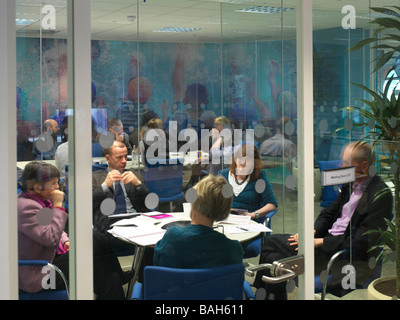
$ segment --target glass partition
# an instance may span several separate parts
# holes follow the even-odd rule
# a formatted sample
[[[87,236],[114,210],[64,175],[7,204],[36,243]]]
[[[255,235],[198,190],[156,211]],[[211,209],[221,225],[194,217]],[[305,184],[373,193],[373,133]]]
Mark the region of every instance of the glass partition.
[[[98,155],[93,154],[94,164],[110,164],[105,153],[115,139],[124,140],[129,157],[126,166],[145,182],[151,193],[145,197],[143,210],[155,210],[166,213],[183,211],[183,203],[193,202],[193,187],[209,173],[217,174],[222,170],[229,172],[233,154],[243,145],[254,145],[259,153],[263,175],[256,179],[270,187],[274,194],[272,202],[278,209],[272,220],[272,232],[297,233],[296,158],[297,154],[296,53],[296,13],[294,0],[283,5],[265,6],[264,2],[220,3],[209,1],[176,1],[172,4],[161,1],[134,1],[119,4],[99,2],[92,0],[92,80],[95,93],[92,109],[94,121],[94,143],[100,146]],[[157,188],[151,182],[151,160],[158,162],[165,158],[182,160],[181,198],[177,201],[164,203]],[[235,209],[243,209],[252,214],[266,205],[261,203]],[[98,213],[102,216],[112,214],[114,207],[111,202],[111,207],[104,206]],[[164,171],[160,171],[156,184],[164,184]],[[165,147],[154,148],[156,141],[166,141]],[[122,124],[108,125],[116,118],[120,120]],[[250,259],[252,263],[258,264],[258,254]],[[265,187],[258,190],[259,195],[264,192]]]
[[[294,234],[298,232],[297,221],[297,139],[296,32],[296,7],[294,1],[285,1],[284,3],[267,5],[263,2],[245,2],[237,4],[222,4],[222,37],[223,95],[224,105],[223,114],[228,117],[234,127],[243,130],[243,142],[252,138],[262,161],[262,170],[266,180],[271,186],[278,205],[277,213],[272,217],[272,234]],[[296,283],[290,280],[286,287],[289,299],[297,299]],[[272,296],[268,297],[262,286],[256,293],[257,299],[276,298]],[[258,256],[248,259],[249,263],[256,264],[265,262]],[[250,279],[252,284],[255,279]]]
[[[344,4],[339,8],[326,1],[314,2],[313,18],[314,28],[314,106],[315,158],[316,174],[324,175],[324,170],[351,165],[355,166],[355,177],[352,183],[333,183],[326,186],[317,183],[321,209],[316,205],[315,213],[318,238],[321,236],[321,227],[324,223],[321,217],[331,217],[335,222],[329,225],[326,242],[342,238],[342,242],[337,241],[338,247],[332,246],[330,252],[333,256],[334,251],[344,250],[332,265],[332,269],[328,271],[326,258],[322,259],[316,254],[316,273],[324,283],[328,282],[326,299],[336,299],[340,298],[357,300],[368,299],[367,288],[370,283],[384,273],[393,273],[393,262],[382,264],[382,260],[377,260],[380,250],[373,247],[379,243],[379,234],[366,232],[379,228],[386,229],[385,218],[391,220],[392,214],[392,199],[390,191],[379,198],[376,194],[386,186],[380,181],[393,185],[381,162],[386,163],[386,170],[392,167],[387,162],[395,163],[388,153],[378,134],[372,133],[387,131],[379,124],[387,115],[386,111],[382,112],[383,118],[371,116],[387,107],[382,104],[378,106],[379,100],[372,97],[367,90],[359,86],[364,86],[377,93],[384,92],[384,84],[388,81],[387,74],[395,64],[395,54],[378,72],[372,72],[377,61],[373,59],[383,56],[385,49],[379,51],[366,45],[356,50],[348,50],[360,41],[369,38],[377,29],[376,24],[372,23],[375,18],[390,18],[390,13],[372,11],[370,7],[382,7],[388,5],[386,1],[367,1],[362,4]],[[349,143],[361,140],[374,148],[374,153],[360,143],[352,152],[350,158],[345,148]],[[334,200],[340,192],[343,203]],[[366,168],[360,169],[360,163],[368,164]],[[365,191],[357,196],[359,186]],[[347,201],[353,203],[352,208],[348,209]],[[398,34],[398,30],[390,29],[390,33]],[[346,211],[349,216],[344,218]],[[376,204],[380,202],[378,210]],[[372,201],[375,196],[378,200]]]
[[[68,106],[67,37],[67,13],[66,2],[54,0],[41,3],[34,1],[17,1],[16,13],[17,59],[17,163],[19,195],[18,200],[18,255],[20,260],[45,260],[59,267],[66,277],[75,270],[69,269],[69,246],[74,240],[68,238],[68,198],[66,187],[65,165],[67,161],[63,159],[68,150],[68,123],[72,118],[72,108]],[[55,270],[45,266],[23,266],[19,268],[19,289],[26,293],[35,293],[44,289],[65,290],[65,283]]]
[[[227,195],[234,195],[233,212],[247,212],[255,224],[268,212],[276,211],[270,221],[271,234],[298,234],[298,137],[297,74],[299,69],[297,65],[296,10],[297,1],[239,1],[153,0],[109,1],[91,0],[92,104],[92,170],[93,190],[87,194],[93,197],[93,230],[109,240],[125,272],[133,267],[141,280],[139,265],[152,264],[153,252],[110,234],[118,204],[106,191],[114,192],[114,185],[105,185],[109,172],[116,168],[121,177],[126,169],[132,170],[135,178],[130,177],[135,192],[124,186],[126,206],[123,210],[130,218],[138,213],[181,214],[186,222],[191,216],[183,209],[197,200],[196,184],[211,173],[224,175],[231,186]],[[376,259],[376,252],[366,252],[376,237],[360,233],[373,225],[380,226],[384,217],[390,218],[390,208],[386,208],[380,217],[373,216],[366,227],[363,212],[373,205],[363,198],[349,221],[341,219],[342,207],[330,207],[340,193],[344,200],[353,197],[353,183],[350,188],[346,183],[322,185],[321,177],[330,169],[345,165],[356,167],[354,180],[369,183],[380,177],[391,187],[394,181],[386,173],[396,174],[397,152],[390,154],[381,144],[375,151],[376,157],[368,159],[369,168],[361,170],[358,166],[360,160],[352,155],[348,160],[344,148],[348,143],[360,140],[378,126],[363,113],[369,106],[370,94],[358,85],[363,85],[375,91],[383,91],[391,74],[397,82],[396,54],[376,72],[372,73],[370,61],[390,50],[390,46],[378,50],[367,47],[352,51],[347,49],[373,34],[374,25],[369,22],[378,15],[369,7],[386,5],[381,1],[371,1],[356,5],[322,0],[313,2],[314,174],[315,182],[310,190],[315,198],[316,243],[324,247],[316,249],[316,273],[322,283],[329,282],[328,294],[324,298],[334,299],[346,294],[355,299],[364,299],[355,288],[363,287],[378,273],[389,273],[393,262],[381,265]],[[55,165],[60,169],[59,189],[65,192],[65,210],[69,213],[68,198],[68,155],[74,149],[68,143],[68,124],[73,118],[73,107],[68,105],[67,75],[67,13],[65,1],[49,1],[45,3],[17,0],[17,64],[18,162],[20,186],[22,169],[32,160]],[[261,171],[255,179],[237,169],[239,165],[233,155],[242,149],[258,158]],[[320,259],[321,251],[338,249],[346,249],[330,277],[326,269],[327,255]],[[254,201],[239,202],[242,182],[246,186],[254,182]],[[297,281],[290,280],[283,288],[288,299],[297,299]],[[122,141],[123,156],[116,160],[112,149],[115,140]],[[257,265],[261,261],[259,253],[245,257],[245,263]],[[318,229],[325,214],[333,219],[329,228]],[[257,299],[272,298],[264,292],[255,290]],[[396,115],[387,123],[397,129]],[[267,190],[271,190],[270,197],[257,201]],[[21,238],[19,244],[21,255],[26,245]],[[374,144],[377,136],[370,136],[367,142]],[[392,92],[397,93],[396,84],[390,83]],[[246,253],[249,242],[241,241]],[[339,225],[332,226],[339,216]],[[124,285],[124,291],[133,289]],[[19,258],[34,258],[28,255]]]

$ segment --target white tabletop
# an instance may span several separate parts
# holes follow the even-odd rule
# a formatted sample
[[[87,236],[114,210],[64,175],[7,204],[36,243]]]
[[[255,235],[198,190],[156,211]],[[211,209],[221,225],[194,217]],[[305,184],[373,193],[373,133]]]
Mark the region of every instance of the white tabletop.
[[[159,219],[145,215],[141,215],[133,218],[129,218],[118,221],[109,232],[114,236],[130,243],[141,246],[151,246],[156,244],[163,236],[166,231],[162,227],[168,223],[175,221],[190,221],[190,217],[181,212],[176,212],[174,213],[159,213],[167,216]],[[230,216],[226,221],[215,223],[214,226],[217,231],[225,234],[229,239],[236,240],[243,242],[250,240],[258,236],[263,231],[270,231],[268,228],[246,217],[230,215]]]

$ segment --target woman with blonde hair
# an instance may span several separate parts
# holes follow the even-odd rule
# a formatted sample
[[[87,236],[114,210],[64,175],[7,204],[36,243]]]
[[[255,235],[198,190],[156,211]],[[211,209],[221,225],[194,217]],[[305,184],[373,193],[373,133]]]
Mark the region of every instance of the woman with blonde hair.
[[[229,215],[232,201],[232,196],[226,195],[223,191],[225,185],[227,185],[227,181],[221,176],[208,175],[193,187],[197,192],[197,199],[192,203],[191,210],[191,224],[185,227],[174,226],[169,228],[162,239],[155,245],[154,252],[154,265],[176,268],[210,268],[233,264],[242,263],[243,255],[243,249],[238,241],[230,240],[223,234],[213,229],[213,222],[226,219]]]

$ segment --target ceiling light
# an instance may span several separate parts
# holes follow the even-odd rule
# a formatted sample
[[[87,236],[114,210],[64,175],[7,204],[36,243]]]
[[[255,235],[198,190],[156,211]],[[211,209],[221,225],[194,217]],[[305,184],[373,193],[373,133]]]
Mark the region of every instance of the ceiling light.
[[[274,14],[283,12],[293,10],[293,8],[271,7],[273,6],[252,6],[246,8],[234,10],[237,12],[256,13],[259,13]]]
[[[166,27],[158,29],[152,31],[155,32],[178,32],[176,33],[183,32],[191,32],[195,31],[200,30],[200,28],[196,28],[182,27]]]
[[[34,23],[38,21],[37,20],[31,19],[16,19],[15,22],[16,20],[16,25],[29,25]]]
[[[136,16],[134,15],[129,15],[131,16],[127,16],[127,20],[130,22],[134,22],[136,20]]]

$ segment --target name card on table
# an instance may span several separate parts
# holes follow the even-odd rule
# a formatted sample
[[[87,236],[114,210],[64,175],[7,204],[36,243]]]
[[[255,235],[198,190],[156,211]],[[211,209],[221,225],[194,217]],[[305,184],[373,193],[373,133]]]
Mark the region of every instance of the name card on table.
[[[321,171],[321,185],[324,186],[338,185],[353,182],[355,181],[355,168],[356,167],[352,166],[350,167],[338,168],[326,170]]]

